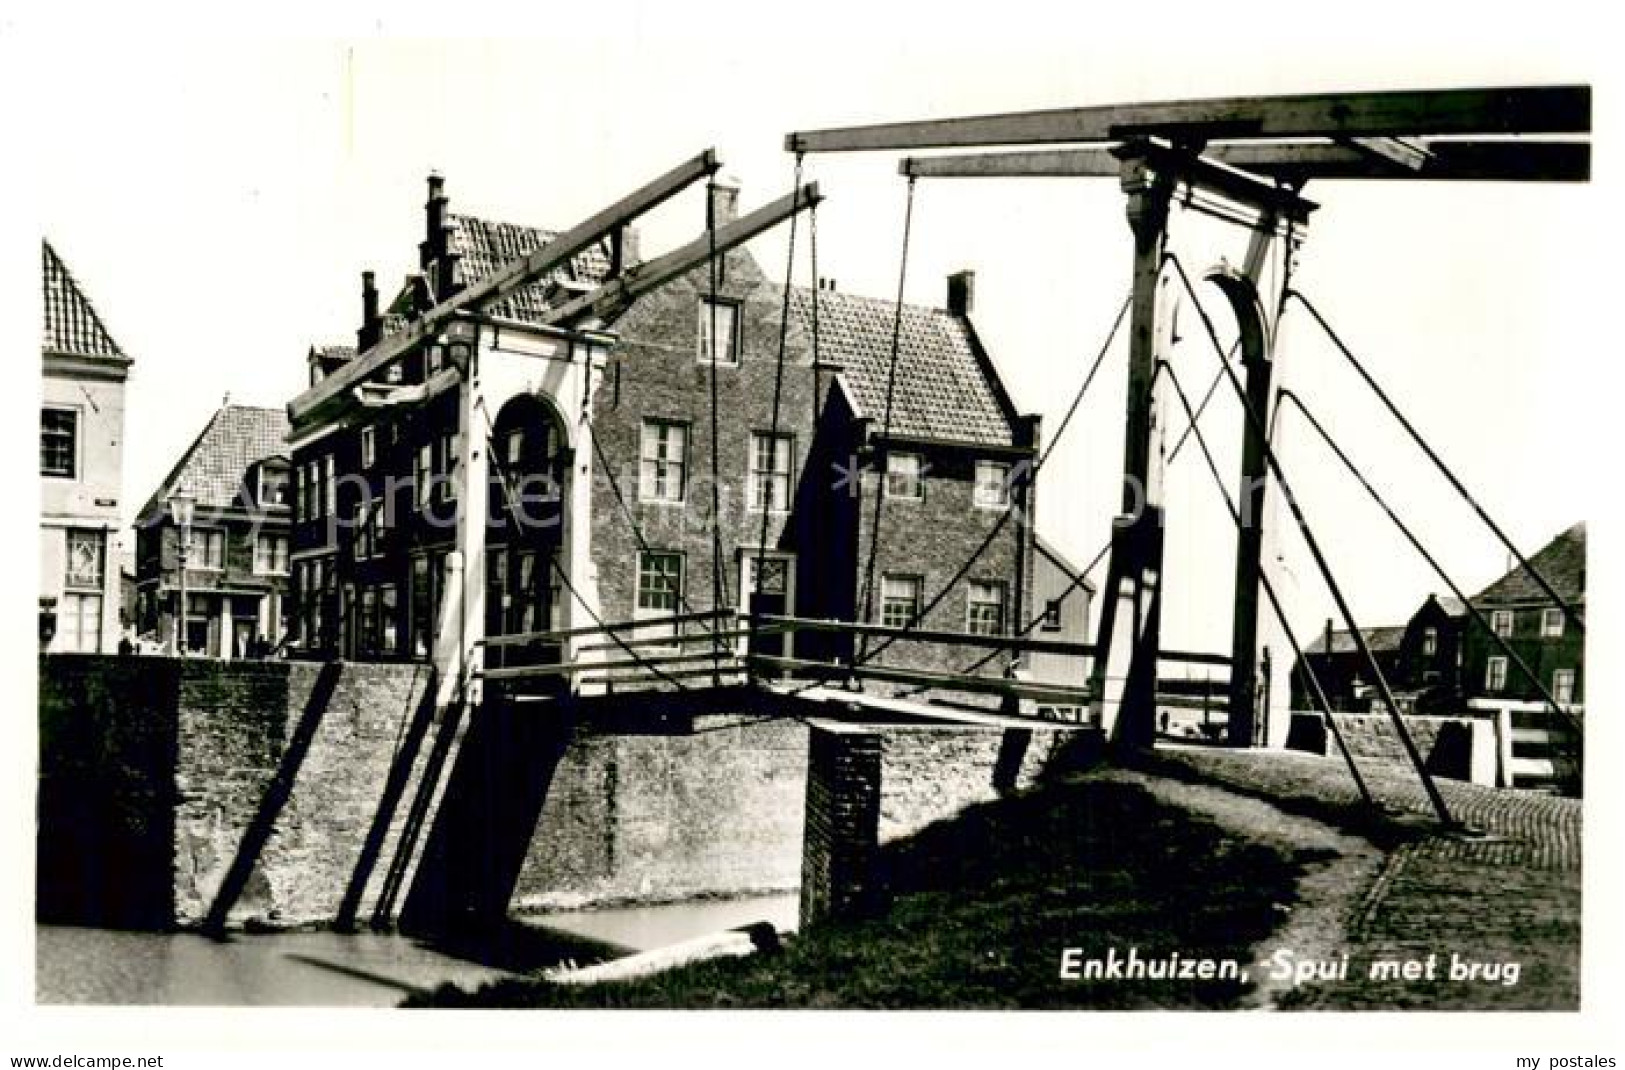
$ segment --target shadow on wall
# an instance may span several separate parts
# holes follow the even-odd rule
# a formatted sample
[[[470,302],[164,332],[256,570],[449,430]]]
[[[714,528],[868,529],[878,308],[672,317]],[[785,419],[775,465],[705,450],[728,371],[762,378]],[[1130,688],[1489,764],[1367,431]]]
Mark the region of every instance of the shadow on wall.
[[[163,659],[111,659],[95,655],[55,655],[40,660],[36,918],[43,923],[167,930],[175,924],[175,890],[171,877],[177,796],[173,775],[178,747],[176,704],[180,683],[180,663]]]
[[[564,709],[551,705],[545,717],[510,700],[491,695],[475,710],[451,770],[421,861],[400,915],[403,931],[441,935],[486,930],[502,925],[556,769],[573,735],[573,720]]]

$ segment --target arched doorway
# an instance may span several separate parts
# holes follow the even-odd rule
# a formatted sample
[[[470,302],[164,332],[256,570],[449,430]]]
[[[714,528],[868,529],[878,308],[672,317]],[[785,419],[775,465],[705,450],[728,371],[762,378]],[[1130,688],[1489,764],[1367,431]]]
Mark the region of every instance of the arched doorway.
[[[494,422],[490,451],[490,482],[486,537],[485,635],[528,635],[555,631],[562,627],[559,574],[565,526],[569,460],[563,425],[552,405],[539,396],[524,394],[505,402]],[[561,643],[539,642],[487,648],[487,667],[558,663],[562,655]]]

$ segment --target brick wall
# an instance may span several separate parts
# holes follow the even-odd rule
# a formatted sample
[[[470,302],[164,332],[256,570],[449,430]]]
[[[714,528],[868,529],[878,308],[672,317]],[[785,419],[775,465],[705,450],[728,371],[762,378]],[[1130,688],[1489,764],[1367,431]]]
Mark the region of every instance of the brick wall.
[[[1487,718],[1406,716],[1405,725],[1428,770],[1435,775],[1467,781],[1494,783],[1494,727]],[[1350,752],[1356,757],[1409,764],[1410,760],[1388,714],[1336,714],[1336,723]],[[1294,712],[1288,747],[1328,755],[1339,755],[1336,742],[1326,730],[1320,713]]]
[[[387,887],[393,904],[426,903],[421,916],[446,920],[445,910],[497,912],[795,889],[801,881],[804,814],[808,798],[809,730],[799,721],[720,713],[695,717],[691,731],[638,734],[581,731],[535,703],[436,722],[424,697],[429,673],[415,665],[276,663],[49,655],[41,664],[40,917],[54,921],[151,927],[259,921],[285,925],[369,920]],[[886,726],[867,729],[880,743],[879,837],[893,840],[1033,779],[1067,733]],[[404,836],[416,814],[421,833]],[[442,776],[424,775],[438,761]]]
[[[812,728],[808,751],[800,915],[800,924],[804,929],[829,920],[865,916],[880,908],[883,895],[877,864],[884,741],[878,732],[847,725],[821,724]]]
[[[203,923],[224,885],[235,889],[225,920],[292,924],[333,920],[353,882],[369,884],[362,857],[376,856],[378,873],[394,852],[405,802],[413,796],[413,723],[421,720],[427,669],[404,665],[333,665],[324,685],[322,666],[306,663],[49,656],[41,661],[41,763],[38,910],[40,918],[65,922],[159,927]],[[408,774],[390,791],[392,770],[399,764]],[[363,886],[363,909],[373,897]]]

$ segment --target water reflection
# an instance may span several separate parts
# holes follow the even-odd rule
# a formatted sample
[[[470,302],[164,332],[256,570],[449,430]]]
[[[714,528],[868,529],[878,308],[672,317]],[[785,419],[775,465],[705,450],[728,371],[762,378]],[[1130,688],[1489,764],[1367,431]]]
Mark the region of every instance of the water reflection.
[[[781,929],[795,928],[797,897],[788,895],[556,913],[518,918],[501,933],[486,933],[482,939],[429,944],[394,934],[314,932],[235,935],[221,942],[191,933],[150,933],[37,925],[36,998],[40,1003],[300,1006],[394,1006],[407,996],[449,982],[468,989],[496,979],[569,961],[585,963],[754,922],[769,921]]]

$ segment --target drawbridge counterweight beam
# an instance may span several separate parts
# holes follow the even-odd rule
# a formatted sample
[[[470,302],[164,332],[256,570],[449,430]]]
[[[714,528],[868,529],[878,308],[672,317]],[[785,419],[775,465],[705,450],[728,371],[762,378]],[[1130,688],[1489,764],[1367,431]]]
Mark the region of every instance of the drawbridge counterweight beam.
[[[1005,145],[1107,142],[1156,135],[1184,142],[1252,139],[1583,134],[1591,129],[1591,93],[1589,85],[1391,91],[1224,98],[1140,104],[1094,106],[803,131],[787,135],[785,148],[793,152],[900,150]]]

